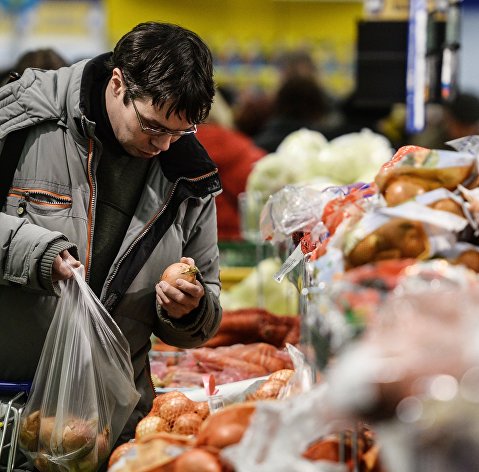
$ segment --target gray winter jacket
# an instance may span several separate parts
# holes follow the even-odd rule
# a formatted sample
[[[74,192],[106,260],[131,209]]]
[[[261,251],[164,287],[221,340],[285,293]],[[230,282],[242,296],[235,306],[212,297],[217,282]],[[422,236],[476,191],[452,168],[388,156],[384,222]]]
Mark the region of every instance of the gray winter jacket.
[[[92,240],[95,236],[95,199],[97,194],[95,172],[102,150],[101,143],[94,137],[95,124],[85,116],[85,89],[94,71],[87,60],[69,67],[45,72],[29,68],[20,79],[0,89],[0,153],[8,134],[20,128],[31,127],[24,146],[5,205],[0,216],[0,380],[28,380],[33,378],[40,353],[58,298],[52,287],[44,286],[41,281],[51,261],[45,261],[45,250],[53,246],[60,250],[75,243],[79,259],[85,264],[87,281],[89,276]],[[198,346],[214,334],[219,326],[221,314],[218,298],[220,289],[215,206],[214,197],[221,189],[216,167],[194,136],[181,139],[152,161],[144,190],[119,252],[110,270],[102,291],[101,299],[129,341],[137,389],[142,396],[125,435],[131,434],[136,421],[148,412],[154,395],[147,356],[152,332],[169,344],[185,348]],[[166,266],[179,260],[181,256],[193,257],[200,270],[205,295],[199,308],[182,319],[174,320],[157,312],[155,301],[155,285]]]

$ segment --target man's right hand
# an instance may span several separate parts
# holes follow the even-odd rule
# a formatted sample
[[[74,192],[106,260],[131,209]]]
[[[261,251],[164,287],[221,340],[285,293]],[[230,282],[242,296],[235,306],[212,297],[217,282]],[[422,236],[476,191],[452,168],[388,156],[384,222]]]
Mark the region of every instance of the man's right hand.
[[[69,262],[75,269],[81,266],[81,262],[77,260],[70,254],[68,250],[63,250],[55,259],[53,263],[52,272],[52,279],[54,283],[60,280],[65,280],[71,278],[73,274],[69,265],[63,263],[64,260]]]

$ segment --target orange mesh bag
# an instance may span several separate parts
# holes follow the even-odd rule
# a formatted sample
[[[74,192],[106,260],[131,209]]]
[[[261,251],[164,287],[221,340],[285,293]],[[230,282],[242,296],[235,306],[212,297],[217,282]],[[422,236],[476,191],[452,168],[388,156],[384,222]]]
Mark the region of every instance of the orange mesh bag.
[[[169,432],[181,435],[196,435],[203,421],[209,414],[208,404],[205,402],[196,402],[191,400],[181,392],[177,391],[173,391],[157,396],[154,400],[152,408],[149,414],[138,423],[135,433],[135,439],[142,440],[147,436],[161,432]]]

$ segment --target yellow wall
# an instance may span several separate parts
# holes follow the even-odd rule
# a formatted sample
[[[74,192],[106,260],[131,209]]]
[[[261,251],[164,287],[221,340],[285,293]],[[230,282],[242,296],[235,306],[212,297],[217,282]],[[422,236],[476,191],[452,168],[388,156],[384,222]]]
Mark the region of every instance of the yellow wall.
[[[115,43],[119,37],[140,21],[155,20],[166,21],[180,24],[196,32],[207,41],[218,42],[233,38],[242,41],[259,40],[266,43],[280,40],[293,41],[303,37],[344,42],[354,41],[356,20],[362,16],[362,2],[341,2],[337,3],[306,1],[242,0],[137,0],[133,1],[121,0],[105,0],[111,44]]]
[[[256,49],[271,59],[276,52],[304,46],[309,48],[315,61],[320,65],[323,84],[338,95],[347,94],[353,86],[352,68],[356,36],[356,22],[362,17],[363,5],[361,1],[342,1],[333,2],[304,0],[290,1],[266,0],[139,0],[105,0],[107,22],[111,45],[115,44],[120,37],[138,23],[150,20],[166,21],[179,24],[198,33],[218,56],[228,55],[228,51],[239,52],[243,58],[251,56]],[[217,65],[215,74],[217,83],[233,85],[236,89],[248,89],[257,86],[262,89],[274,87],[278,80],[277,69],[268,66],[253,70],[248,67],[230,69]]]

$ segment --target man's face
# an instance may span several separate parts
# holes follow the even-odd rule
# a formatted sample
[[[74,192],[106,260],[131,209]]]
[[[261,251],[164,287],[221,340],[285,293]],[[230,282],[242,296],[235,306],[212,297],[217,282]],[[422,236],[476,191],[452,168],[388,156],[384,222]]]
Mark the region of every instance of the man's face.
[[[126,107],[122,101],[127,88],[120,70],[116,67],[106,90],[106,105],[108,114],[115,136],[125,150],[132,156],[147,159],[157,156],[160,152],[168,150],[169,146],[182,137],[177,135],[173,136],[167,133],[151,134],[150,129],[167,131],[172,133],[192,130],[194,126],[181,115],[171,114],[167,120],[165,115],[168,108],[168,103],[160,109],[152,105],[151,100],[141,99],[130,100]]]

